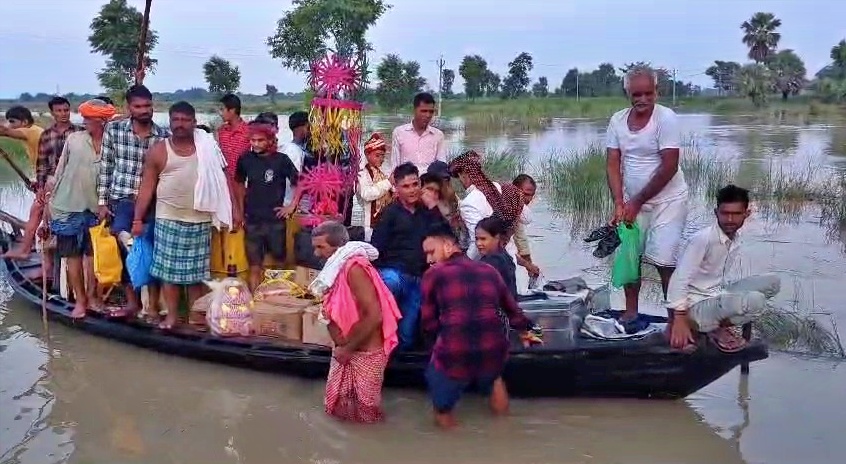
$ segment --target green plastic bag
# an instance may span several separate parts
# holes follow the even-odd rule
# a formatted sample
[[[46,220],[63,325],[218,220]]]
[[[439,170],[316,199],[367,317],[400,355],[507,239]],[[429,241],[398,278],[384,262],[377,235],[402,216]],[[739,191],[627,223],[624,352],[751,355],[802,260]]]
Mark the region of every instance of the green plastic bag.
[[[617,232],[621,242],[616,251],[613,261],[611,281],[614,287],[619,288],[625,285],[637,282],[640,278],[641,262],[641,232],[637,224],[619,224],[617,227]]]

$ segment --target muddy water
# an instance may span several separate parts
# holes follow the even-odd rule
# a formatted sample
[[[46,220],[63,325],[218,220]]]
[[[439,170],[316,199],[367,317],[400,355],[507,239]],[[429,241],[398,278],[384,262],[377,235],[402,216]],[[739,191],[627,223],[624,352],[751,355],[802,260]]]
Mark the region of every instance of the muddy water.
[[[767,360],[754,364],[748,378],[733,372],[681,402],[589,400],[514,400],[511,418],[491,421],[480,399],[470,399],[460,407],[464,426],[454,434],[440,434],[432,428],[423,394],[395,389],[386,393],[387,425],[352,428],[327,419],[321,411],[321,383],[268,375],[164,356],[84,335],[53,324],[48,339],[37,312],[0,289],[0,367],[0,463],[72,462],[241,463],[296,462],[321,463],[443,462],[448,463],[841,463],[846,455],[846,443],[839,437],[846,426],[846,409],[841,402],[846,366],[830,359],[776,352]],[[785,285],[779,302],[829,312],[844,327],[846,316],[837,291],[846,283],[846,259],[841,234],[818,225],[818,212],[811,210],[775,221],[760,211],[748,226],[748,250],[742,266],[744,272],[778,271]],[[798,169],[810,163],[844,168],[846,128],[834,124],[795,126],[690,114],[682,119],[686,130],[713,156],[736,161],[740,168],[762,171],[774,163]],[[586,271],[601,274],[606,271],[570,233],[581,226],[566,214],[554,213],[540,197],[531,229],[535,254],[547,276],[565,276]],[[529,153],[535,168],[543,156],[583,146],[602,137],[603,124],[589,121],[559,121],[551,128],[531,134],[482,134],[452,130],[448,136],[455,145]],[[0,169],[0,207],[23,215],[30,199],[6,170]],[[395,121],[374,120],[370,125],[386,132]],[[699,225],[710,219],[700,206],[692,222]],[[655,310],[654,297],[645,297]]]

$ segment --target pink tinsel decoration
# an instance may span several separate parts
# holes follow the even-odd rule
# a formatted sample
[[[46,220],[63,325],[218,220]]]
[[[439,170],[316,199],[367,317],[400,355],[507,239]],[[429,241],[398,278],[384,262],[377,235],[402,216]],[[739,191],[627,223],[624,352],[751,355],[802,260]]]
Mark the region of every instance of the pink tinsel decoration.
[[[305,226],[315,226],[328,218],[334,219],[339,217],[338,204],[338,198],[341,192],[345,189],[346,183],[345,175],[341,167],[331,163],[321,163],[301,176],[299,183],[304,193],[314,198],[311,214],[301,217],[301,224]]]

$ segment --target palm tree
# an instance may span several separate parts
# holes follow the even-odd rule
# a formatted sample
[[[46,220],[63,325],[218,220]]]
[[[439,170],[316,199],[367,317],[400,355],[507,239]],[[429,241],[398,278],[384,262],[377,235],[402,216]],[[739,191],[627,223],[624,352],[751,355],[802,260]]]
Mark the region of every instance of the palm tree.
[[[741,28],[744,32],[743,43],[749,47],[748,57],[758,63],[762,63],[776,50],[782,34],[775,31],[782,25],[781,20],[776,18],[772,13],[758,12],[753,15],[750,19],[742,24]]]

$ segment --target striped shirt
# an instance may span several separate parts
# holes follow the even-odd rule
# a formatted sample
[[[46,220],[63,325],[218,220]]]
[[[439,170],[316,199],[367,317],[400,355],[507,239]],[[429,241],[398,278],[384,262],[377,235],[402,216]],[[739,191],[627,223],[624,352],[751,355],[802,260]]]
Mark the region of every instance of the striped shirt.
[[[61,131],[54,123],[42,133],[38,142],[38,151],[35,165],[37,185],[40,187],[44,186],[48,177],[54,174],[59,157],[62,152],[64,144],[68,135],[74,132],[83,131],[83,127],[72,124]]]
[[[248,126],[244,121],[240,119],[235,125],[225,124],[218,129],[218,142],[227,164],[225,171],[228,179],[233,180],[238,159],[247,152],[251,150],[249,131]]]
[[[143,164],[146,152],[153,143],[165,139],[171,135],[169,129],[153,124],[151,128],[151,133],[148,137],[142,138],[133,133],[131,118],[108,123],[103,136],[100,167],[97,190],[98,194],[98,202],[100,206],[107,205],[109,200],[116,200],[136,195],[140,184],[143,171]]]

